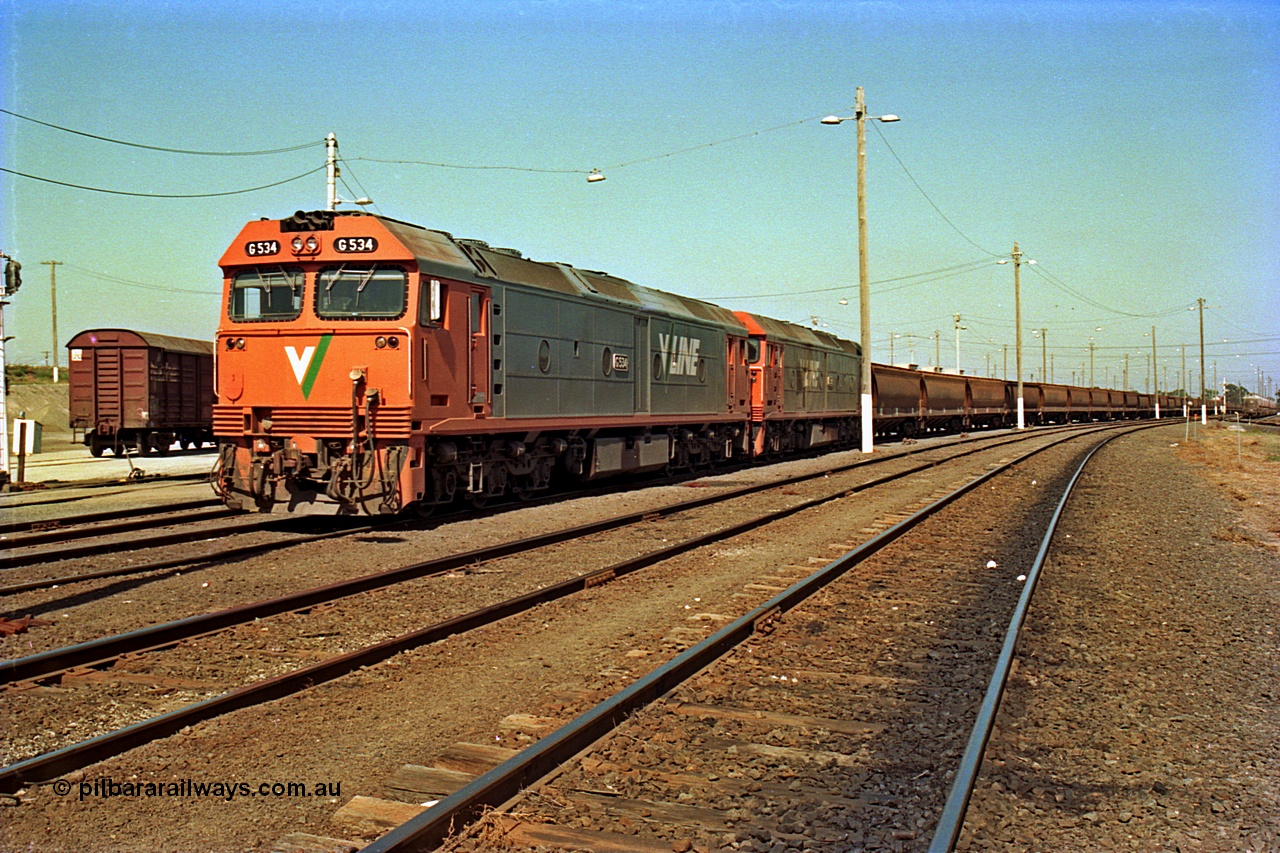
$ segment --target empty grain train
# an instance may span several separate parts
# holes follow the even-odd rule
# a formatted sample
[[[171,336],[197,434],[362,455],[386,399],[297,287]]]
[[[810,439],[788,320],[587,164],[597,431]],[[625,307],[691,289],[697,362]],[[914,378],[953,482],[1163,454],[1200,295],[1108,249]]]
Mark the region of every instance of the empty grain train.
[[[502,495],[530,496],[562,478],[586,480],[626,473],[687,470],[826,447],[852,446],[859,440],[860,347],[822,331],[643,287],[601,272],[527,259],[521,253],[364,212],[299,212],[289,218],[248,222],[221,259],[226,302],[216,341],[217,402],[212,415],[220,452],[212,483],[227,505],[239,509],[390,513],[465,500],[478,505]],[[876,431],[896,435],[1005,425],[1014,402],[1011,383],[874,365]],[[1148,394],[1028,384],[1028,417],[1034,422],[1148,416],[1158,402]]]

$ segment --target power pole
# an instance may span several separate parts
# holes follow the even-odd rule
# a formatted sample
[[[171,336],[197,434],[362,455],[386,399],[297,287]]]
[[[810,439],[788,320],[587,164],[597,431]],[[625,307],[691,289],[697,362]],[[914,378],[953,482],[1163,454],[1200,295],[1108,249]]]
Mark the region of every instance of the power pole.
[[[1042,328],[1039,330],[1042,341],[1042,368],[1041,381],[1048,381],[1047,360],[1047,328]]]
[[[1181,357],[1181,384],[1183,407],[1183,418],[1187,417],[1189,412],[1189,407],[1187,391],[1187,377],[1186,362],[1185,343],[1180,347]]]
[[[1202,425],[1207,425],[1207,414],[1205,360],[1204,327],[1204,298],[1197,298],[1199,313],[1200,355],[1200,392]]]
[[[1095,343],[1091,337],[1089,344],[1089,385],[1091,388],[1096,387],[1094,371],[1094,355]]]
[[[1160,411],[1158,398],[1159,390],[1159,384],[1157,374],[1157,363],[1156,330],[1154,324],[1151,328],[1152,350],[1151,360],[1152,366],[1152,373],[1153,393],[1157,395],[1155,406],[1155,411],[1156,419],[1160,419]]]
[[[1007,343],[1003,345],[1003,380],[1008,381],[1008,345]]]
[[[63,262],[52,260],[40,262],[50,266],[51,284],[51,304],[52,326],[53,358],[53,382],[57,385],[59,378],[58,351],[59,347],[57,327],[56,282],[56,266],[64,264]]]
[[[961,318],[961,314],[957,313],[953,315],[956,341],[955,345],[956,351],[956,372],[958,376],[962,373],[960,363],[960,331],[968,329],[960,324]]]
[[[935,366],[940,367],[940,330],[935,330],[934,336],[935,340]]]
[[[1123,386],[1122,390],[1129,391],[1129,354],[1125,353],[1124,359],[1123,378]]]

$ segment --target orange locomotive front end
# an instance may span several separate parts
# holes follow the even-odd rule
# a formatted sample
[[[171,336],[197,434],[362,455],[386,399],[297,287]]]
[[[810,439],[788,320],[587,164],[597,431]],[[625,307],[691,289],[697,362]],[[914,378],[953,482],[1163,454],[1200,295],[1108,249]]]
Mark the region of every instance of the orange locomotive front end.
[[[425,495],[423,419],[484,418],[489,402],[474,390],[485,388],[487,356],[467,357],[484,331],[467,327],[484,319],[485,287],[420,274],[418,258],[435,250],[427,239],[412,246],[391,220],[363,215],[300,212],[290,219],[254,221],[246,225],[220,262],[224,275],[224,306],[216,343],[217,404],[214,408],[214,431],[221,448],[213,485],[229,507],[265,511],[278,507],[294,511],[394,513]],[[417,399],[415,376],[432,370],[430,399]]]

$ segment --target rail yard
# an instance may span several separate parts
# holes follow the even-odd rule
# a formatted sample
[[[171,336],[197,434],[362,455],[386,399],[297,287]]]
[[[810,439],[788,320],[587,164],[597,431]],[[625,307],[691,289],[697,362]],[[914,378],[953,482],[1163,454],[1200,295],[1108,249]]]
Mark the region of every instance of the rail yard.
[[[81,849],[89,822],[101,828],[102,849],[417,849],[768,850],[929,848],[1016,603],[1066,482],[1101,441],[1064,508],[955,849],[1274,849],[1276,654],[1276,437],[1175,420],[1001,431],[885,446],[872,457],[843,452],[421,520],[391,519],[306,530],[316,519],[271,519],[273,527],[205,545],[149,543],[135,530],[139,548],[8,567],[5,616],[41,619],[5,640],[5,848]],[[252,784],[254,795],[223,797],[108,796],[112,785],[181,782]],[[257,796],[257,786],[304,782],[325,796]],[[413,829],[436,814],[463,834]],[[786,590],[825,571],[809,599]],[[714,658],[682,661],[706,645],[717,646]],[[46,504],[56,489],[24,496]],[[13,518],[24,495],[5,500]]]

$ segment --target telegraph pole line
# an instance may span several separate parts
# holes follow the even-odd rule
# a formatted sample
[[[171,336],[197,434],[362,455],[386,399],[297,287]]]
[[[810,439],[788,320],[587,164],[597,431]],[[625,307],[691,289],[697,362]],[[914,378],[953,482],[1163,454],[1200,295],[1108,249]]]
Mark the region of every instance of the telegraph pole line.
[[[56,290],[56,266],[64,264],[57,260],[41,261],[40,263],[50,266],[51,284],[52,343],[53,341],[52,364],[53,383],[57,384],[59,380],[59,373],[57,319]]]

